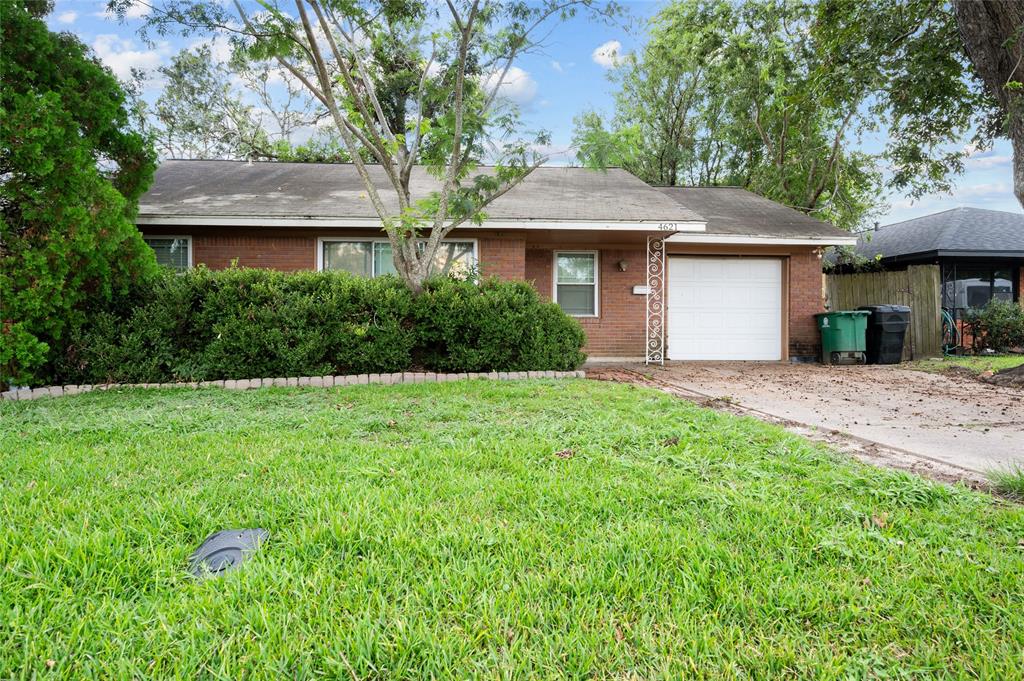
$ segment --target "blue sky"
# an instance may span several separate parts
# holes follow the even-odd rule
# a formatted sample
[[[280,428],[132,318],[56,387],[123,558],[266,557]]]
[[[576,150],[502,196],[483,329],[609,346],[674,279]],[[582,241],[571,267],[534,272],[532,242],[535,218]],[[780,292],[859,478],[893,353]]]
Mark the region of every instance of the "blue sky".
[[[625,54],[643,43],[643,19],[655,15],[663,2],[625,1],[633,20],[608,24],[579,17],[555,28],[542,52],[523,56],[506,87],[507,94],[520,104],[529,126],[551,131],[555,150],[564,149],[570,143],[573,117],[588,108],[611,114],[614,87],[607,77],[611,61],[607,55],[614,48]],[[144,8],[137,8],[124,24],[104,14],[104,0],[59,0],[47,21],[54,30],[71,31],[92,48],[119,76],[126,77],[132,68],[153,69],[165,63],[180,49],[196,40],[168,37],[153,45],[146,45],[136,34]],[[1023,212],[1012,193],[1011,150],[1008,141],[1001,140],[990,150],[973,154],[967,161],[967,171],[956,180],[954,195],[929,195],[913,201],[897,194],[885,197],[890,209],[877,218],[884,224],[959,206],[970,206],[1017,212]],[[875,153],[884,142],[884,138],[864,141],[864,149]]]

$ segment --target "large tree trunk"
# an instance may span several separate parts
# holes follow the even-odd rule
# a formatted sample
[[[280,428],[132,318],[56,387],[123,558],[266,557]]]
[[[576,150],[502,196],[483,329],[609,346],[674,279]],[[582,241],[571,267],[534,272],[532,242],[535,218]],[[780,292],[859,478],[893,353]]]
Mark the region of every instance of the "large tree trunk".
[[[954,0],[953,6],[964,45],[976,71],[988,90],[997,100],[1007,118],[1007,131],[1013,147],[1014,193],[1024,207],[1024,91],[1008,86],[1011,81],[1024,82],[1024,2],[1017,0]]]

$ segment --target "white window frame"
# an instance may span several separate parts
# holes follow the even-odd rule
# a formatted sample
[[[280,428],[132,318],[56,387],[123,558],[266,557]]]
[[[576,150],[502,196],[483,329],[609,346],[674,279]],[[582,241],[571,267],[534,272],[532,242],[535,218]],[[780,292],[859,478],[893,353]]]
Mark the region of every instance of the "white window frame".
[[[192,269],[194,266],[193,257],[193,240],[191,235],[178,235],[156,234],[150,234],[142,233],[143,239],[179,239],[187,242],[188,258],[187,269]]]
[[[562,255],[592,255],[594,258],[594,281],[592,285],[594,289],[594,314],[574,314],[566,312],[568,316],[583,318],[596,318],[600,317],[600,253],[596,250],[560,250],[553,252],[552,269],[552,300],[558,305],[558,258]]]
[[[324,265],[323,248],[326,243],[386,243],[390,245],[390,241],[386,238],[370,237],[361,238],[357,237],[318,237],[316,248],[316,263],[317,271],[324,271]],[[472,243],[472,266],[476,267],[479,263],[478,238],[452,238],[450,239],[442,239],[440,243]],[[371,252],[371,267],[374,267],[375,260]],[[371,272],[371,278],[378,276],[375,272]]]

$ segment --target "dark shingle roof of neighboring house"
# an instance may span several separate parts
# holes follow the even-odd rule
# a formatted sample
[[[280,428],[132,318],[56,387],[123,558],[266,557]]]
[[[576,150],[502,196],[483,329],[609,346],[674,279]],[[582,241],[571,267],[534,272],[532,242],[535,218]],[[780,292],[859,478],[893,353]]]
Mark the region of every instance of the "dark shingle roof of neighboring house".
[[[153,186],[140,200],[140,216],[224,216],[260,218],[377,218],[360,177],[352,164],[336,164],[169,160],[159,166]],[[581,168],[543,167],[533,172],[524,182],[493,202],[486,211],[489,220],[509,221],[626,222],[703,222],[699,214],[663,195],[622,169],[595,171]],[[414,200],[438,188],[439,182],[418,165],[412,172],[411,187]],[[381,196],[390,209],[397,211],[397,198],[380,165],[368,167]]]
[[[893,261],[944,256],[1024,257],[1024,214],[967,207],[961,207],[885,226],[861,236],[856,250],[859,255],[872,259],[880,254],[884,260]]]
[[[851,237],[850,233],[839,229],[832,225],[812,218],[798,211],[738,187],[658,187],[659,191],[691,209],[707,221],[706,234],[758,236],[773,238],[834,238]]]

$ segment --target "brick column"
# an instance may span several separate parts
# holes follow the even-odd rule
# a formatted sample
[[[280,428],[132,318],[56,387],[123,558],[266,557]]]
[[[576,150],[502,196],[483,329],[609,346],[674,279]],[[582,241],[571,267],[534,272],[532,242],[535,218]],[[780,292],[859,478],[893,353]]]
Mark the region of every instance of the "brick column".
[[[823,277],[821,260],[813,250],[790,254],[789,261],[789,348],[790,357],[801,356],[816,356],[820,354],[820,339],[814,314],[824,312],[823,287]]]

